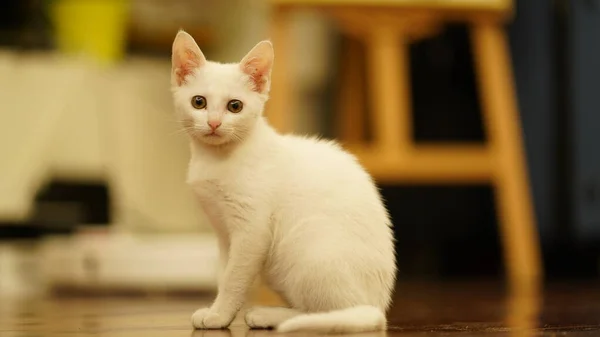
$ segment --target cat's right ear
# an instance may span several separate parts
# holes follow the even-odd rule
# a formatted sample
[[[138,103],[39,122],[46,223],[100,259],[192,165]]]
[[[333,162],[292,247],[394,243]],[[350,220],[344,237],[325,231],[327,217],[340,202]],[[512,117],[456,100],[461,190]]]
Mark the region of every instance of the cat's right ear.
[[[194,70],[203,66],[206,62],[206,58],[191,35],[182,30],[180,30],[176,36],[172,48],[172,66],[171,81],[173,85],[180,86],[185,84],[186,77],[193,73]]]
[[[254,91],[261,93],[265,93],[269,91],[270,87],[270,83],[271,71],[273,64],[274,53],[272,43],[268,39],[260,42],[244,57],[240,63],[240,67],[243,72],[249,76]]]

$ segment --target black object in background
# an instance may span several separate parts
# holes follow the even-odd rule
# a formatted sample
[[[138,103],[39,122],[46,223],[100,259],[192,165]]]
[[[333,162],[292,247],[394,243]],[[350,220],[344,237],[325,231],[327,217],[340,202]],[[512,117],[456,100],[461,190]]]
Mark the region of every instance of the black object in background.
[[[575,239],[582,244],[587,245],[600,242],[600,152],[598,148],[600,141],[600,43],[600,1],[567,1],[568,9],[566,40],[566,70],[569,75],[566,79],[564,90],[567,94],[566,114],[569,118],[567,135],[573,138],[570,143],[572,154],[569,161],[572,165],[572,175],[570,195],[572,210],[572,219]]]
[[[46,0],[3,0],[0,6],[0,47],[10,47],[20,49],[47,49],[52,47],[52,31],[48,14],[48,8],[52,1]]]
[[[31,217],[19,223],[0,223],[0,240],[31,239],[38,238],[48,235],[69,234],[75,231],[79,225],[96,226],[109,226],[111,220],[110,205],[110,193],[107,185],[101,182],[90,182],[84,183],[64,181],[49,181],[37,194],[35,198]]]
[[[565,278],[569,277],[590,278],[597,278],[599,273],[600,239],[600,200],[598,196],[600,185],[600,159],[597,148],[600,143],[600,114],[600,97],[597,89],[600,85],[600,48],[597,43],[600,36],[600,2],[591,0],[583,1],[558,0],[554,2],[554,32],[557,78],[554,98],[558,113],[557,121],[558,157],[557,165],[558,171],[556,204],[558,209],[556,230],[558,234],[550,245],[546,245],[547,271],[550,277]]]

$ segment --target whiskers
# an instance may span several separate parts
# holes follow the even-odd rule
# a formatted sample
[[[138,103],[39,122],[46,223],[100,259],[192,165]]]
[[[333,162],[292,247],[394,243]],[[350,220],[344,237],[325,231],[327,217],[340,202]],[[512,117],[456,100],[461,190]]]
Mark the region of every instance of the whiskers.
[[[243,140],[244,138],[244,132],[236,132],[236,130],[233,130],[230,135],[231,135],[232,140],[235,142],[239,142]]]
[[[189,120],[179,120],[180,127],[172,132],[172,136],[178,136],[184,134],[188,135],[193,139],[215,145],[224,145],[234,143],[238,143],[244,140],[250,131],[243,128],[237,128],[234,126],[221,125],[217,131],[221,137],[210,138],[205,136],[209,133],[209,130],[204,130],[200,127],[196,126],[194,122]]]
[[[173,136],[177,135],[188,134],[194,134],[199,129],[195,126],[194,122],[188,119],[181,119],[178,124],[180,127],[172,132]]]
[[[247,136],[249,132],[249,130],[245,128],[232,128],[230,133],[232,141],[237,142],[239,142],[247,138]]]
[[[245,131],[237,128],[234,126],[221,126],[219,130],[223,135],[223,136],[227,138],[227,142],[238,142],[244,139],[245,133]]]

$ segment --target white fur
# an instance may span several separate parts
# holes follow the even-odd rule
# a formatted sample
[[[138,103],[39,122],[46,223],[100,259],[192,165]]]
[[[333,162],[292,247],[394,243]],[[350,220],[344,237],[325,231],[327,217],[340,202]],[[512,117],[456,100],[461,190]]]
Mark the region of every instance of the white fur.
[[[355,332],[386,329],[385,314],[390,305],[396,272],[393,238],[390,220],[379,193],[371,178],[352,155],[344,151],[335,142],[280,134],[270,127],[261,115],[268,97],[273,51],[270,42],[261,42],[238,64],[222,64],[206,61],[200,50],[186,54],[193,38],[181,31],[174,41],[173,76],[180,74],[178,67],[186,65],[185,55],[192,55],[197,68],[184,78],[175,78],[173,88],[176,112],[190,133],[191,157],[187,181],[196,193],[219,238],[223,265],[217,296],[211,307],[198,310],[191,319],[195,328],[220,328],[228,326],[244,303],[247,292],[255,279],[261,273],[270,286],[288,302],[291,308],[253,308],[246,314],[246,322],[252,327],[277,326],[280,331]],[[206,122],[212,117],[222,122],[218,137],[204,136],[211,131]],[[225,106],[230,99],[239,99],[245,104],[241,113],[230,113]],[[208,104],[206,109],[195,110],[190,102],[194,95],[205,96]],[[254,81],[258,72],[266,82],[258,91]]]

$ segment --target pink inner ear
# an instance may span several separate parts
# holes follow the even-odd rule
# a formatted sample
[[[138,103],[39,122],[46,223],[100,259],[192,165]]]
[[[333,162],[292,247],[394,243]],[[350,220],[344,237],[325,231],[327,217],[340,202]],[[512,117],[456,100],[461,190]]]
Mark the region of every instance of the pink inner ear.
[[[243,71],[250,76],[251,81],[253,86],[253,90],[259,92],[263,92],[265,88],[267,81],[267,71],[268,67],[265,61],[257,57],[253,57],[247,60],[243,66]]]
[[[179,55],[175,70],[175,77],[177,85],[180,86],[185,83],[185,79],[188,75],[192,74],[194,69],[198,68],[200,65],[200,60],[198,56],[191,49],[186,49],[183,51],[183,55]]]
[[[194,70],[202,66],[207,61],[201,51],[191,36],[183,31],[180,31],[175,38],[172,48],[172,78],[175,85],[180,86],[185,83],[186,76],[193,74]]]
[[[188,75],[192,74],[194,69],[200,67],[200,59],[198,55],[192,50],[187,48],[180,52],[180,54],[176,56],[177,58],[174,71],[175,79],[178,86],[179,86],[185,83],[185,79]]]

